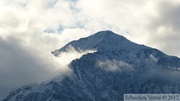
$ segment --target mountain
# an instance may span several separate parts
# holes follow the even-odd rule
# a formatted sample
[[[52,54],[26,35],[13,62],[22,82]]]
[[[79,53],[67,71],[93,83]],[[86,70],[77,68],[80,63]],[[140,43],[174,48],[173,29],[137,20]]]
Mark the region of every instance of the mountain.
[[[55,79],[49,82],[43,83],[39,85],[27,85],[20,88],[16,90],[11,92],[3,101],[123,101],[123,94],[152,93],[156,94],[159,93],[180,93],[180,82],[179,77],[180,71],[180,58],[173,56],[169,56],[162,52],[157,49],[134,43],[122,36],[110,31],[100,31],[91,36],[74,41],[69,43],[63,47],[52,52],[56,57],[62,52],[68,51],[69,47],[73,47],[76,51],[97,50],[96,52],[92,53],[88,53],[79,58],[74,60],[69,63],[69,67],[73,71],[71,76],[66,76],[64,79],[60,80]]]

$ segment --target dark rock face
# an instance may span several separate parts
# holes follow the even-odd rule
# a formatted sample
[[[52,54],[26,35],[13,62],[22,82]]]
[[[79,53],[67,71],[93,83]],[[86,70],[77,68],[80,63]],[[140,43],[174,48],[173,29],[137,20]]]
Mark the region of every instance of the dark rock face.
[[[133,94],[142,93],[155,93],[153,94],[162,93],[180,93],[180,83],[177,76],[171,75],[172,74],[179,71],[180,63],[180,59],[176,57],[169,56],[156,49],[155,49],[134,43],[128,40],[122,36],[117,35],[110,31],[103,31],[95,34],[95,35],[72,42],[68,44],[64,47],[56,51],[56,55],[58,55],[58,52],[65,51],[67,46],[69,45],[73,46],[76,50],[80,50],[97,49],[97,52],[85,54],[81,58],[73,60],[69,65],[73,72],[71,76],[66,77],[62,80],[59,81],[53,80],[47,83],[44,83],[40,85],[31,85],[22,87],[16,90],[11,92],[4,101],[123,101],[123,94],[127,94],[129,93]]]

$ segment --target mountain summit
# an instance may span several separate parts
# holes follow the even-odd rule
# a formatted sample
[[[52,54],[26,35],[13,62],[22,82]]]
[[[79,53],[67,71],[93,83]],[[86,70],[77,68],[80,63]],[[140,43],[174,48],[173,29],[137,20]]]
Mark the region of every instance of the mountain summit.
[[[161,94],[165,93],[169,94],[174,93],[180,94],[180,85],[179,78],[180,70],[180,58],[173,56],[169,56],[160,51],[156,49],[141,45],[135,43],[130,41],[124,37],[114,33],[110,31],[101,31],[91,36],[74,41],[69,43],[63,47],[53,52],[55,56],[62,52],[67,51],[69,46],[74,47],[76,51],[97,50],[96,52],[86,54],[79,58],[74,60],[69,63],[69,68],[73,71],[71,76],[67,76],[61,81],[62,77],[59,77],[60,80],[52,80],[49,82],[38,85],[28,85],[11,92],[3,101],[123,101],[123,94],[146,94]]]
[[[59,52],[68,50],[68,47],[72,46],[73,47],[78,51],[80,50],[83,51],[90,50],[105,51],[109,51],[124,50],[128,51],[132,53],[138,53],[139,51],[139,50],[143,49],[147,49],[149,48],[143,45],[140,45],[133,42],[132,42],[124,37],[120,35],[113,33],[115,32],[109,31],[102,31],[95,33],[95,34],[88,37],[79,39],[80,40],[73,41],[69,43],[63,47],[53,52],[57,55]]]

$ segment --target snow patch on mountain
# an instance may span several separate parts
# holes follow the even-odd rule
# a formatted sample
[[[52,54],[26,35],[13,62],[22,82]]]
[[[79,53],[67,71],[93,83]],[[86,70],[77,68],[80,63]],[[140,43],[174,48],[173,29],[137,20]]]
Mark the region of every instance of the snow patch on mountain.
[[[158,62],[158,59],[156,58],[151,54],[150,55],[150,59],[155,62]]]

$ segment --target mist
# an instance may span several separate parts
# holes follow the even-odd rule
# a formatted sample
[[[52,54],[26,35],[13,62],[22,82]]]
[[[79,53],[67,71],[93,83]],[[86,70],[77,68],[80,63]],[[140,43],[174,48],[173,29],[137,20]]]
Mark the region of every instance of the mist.
[[[114,72],[117,71],[132,71],[133,70],[133,66],[132,66],[129,64],[123,61],[112,60],[112,61],[107,60],[107,61],[102,62],[104,61],[98,61],[96,64],[96,66],[106,71]]]

